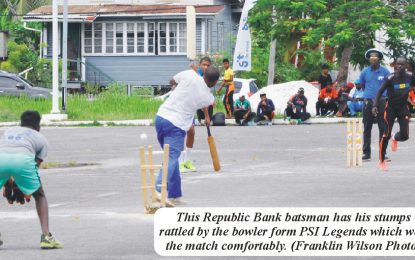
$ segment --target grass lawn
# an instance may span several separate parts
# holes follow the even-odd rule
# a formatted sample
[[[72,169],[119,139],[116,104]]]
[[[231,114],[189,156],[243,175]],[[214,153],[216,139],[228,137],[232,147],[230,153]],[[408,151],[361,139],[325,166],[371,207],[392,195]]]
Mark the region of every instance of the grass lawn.
[[[147,119],[153,119],[162,101],[147,97],[133,96],[127,96],[122,94],[112,93],[104,93],[99,95],[92,101],[88,100],[87,95],[72,95],[68,97],[67,112],[69,120],[77,121],[80,120],[105,120],[109,121],[122,120]],[[52,100],[36,100],[25,97],[10,97],[0,96],[0,122],[18,121],[21,113],[27,110],[37,110],[42,114],[46,114],[50,113],[52,105]],[[221,100],[217,99],[214,113],[220,112],[224,112],[224,108]]]

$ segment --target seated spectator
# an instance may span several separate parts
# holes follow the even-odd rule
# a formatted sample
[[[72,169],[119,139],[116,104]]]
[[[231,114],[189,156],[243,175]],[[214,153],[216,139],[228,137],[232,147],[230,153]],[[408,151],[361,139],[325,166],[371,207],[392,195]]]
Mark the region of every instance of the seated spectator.
[[[198,109],[197,112],[197,116],[199,124],[202,125],[202,120],[205,120],[205,114],[203,110],[202,109]],[[208,107],[208,111],[209,119],[212,120],[213,114],[213,105],[211,105]]]
[[[274,117],[275,113],[274,114],[275,107],[271,99],[267,99],[266,95],[267,94],[263,93],[261,94],[260,95],[261,100],[259,103],[257,109],[257,115],[255,119],[255,122],[264,121],[272,121],[273,117]]]
[[[354,117],[357,116],[357,112],[362,112],[363,110],[363,91],[362,86],[359,79],[355,81],[355,87],[350,91],[349,96],[349,100],[347,103],[347,105],[350,111],[350,116]]]
[[[415,91],[413,90],[412,89],[409,93],[408,100],[408,105],[410,113],[413,114],[415,113]]]
[[[325,89],[321,90],[316,105],[317,116],[322,115],[320,116],[329,115],[334,115],[337,111],[338,109],[336,101],[337,97],[337,91],[333,88],[332,84],[329,84]]]
[[[409,72],[413,74],[415,74],[415,61],[411,59],[407,64],[407,72]]]
[[[311,114],[306,111],[307,103],[307,99],[304,94],[304,88],[299,88],[298,93],[291,97],[287,103],[286,113],[287,117],[290,117],[290,119],[294,119],[298,120],[298,124],[299,123],[303,122],[310,118]]]
[[[328,84],[330,84],[332,83],[332,79],[330,74],[329,73],[329,68],[328,64],[323,64],[321,68],[321,73],[319,78],[318,81],[320,84],[320,90],[322,90],[326,88]]]
[[[413,114],[415,113],[415,90],[411,90],[409,93],[408,100],[408,105],[410,113]],[[410,72],[411,74],[415,74],[415,64],[414,60],[411,59],[407,64],[407,72]]]
[[[245,99],[245,95],[243,95],[239,97],[239,98],[235,103],[234,114],[235,120],[238,125],[246,125],[254,118],[256,114],[251,111],[251,106],[249,100]]]
[[[355,85],[351,82],[346,83],[348,84],[342,86],[338,92],[338,96],[337,100],[338,104],[338,110],[336,114],[337,117],[341,117],[348,114],[348,107],[347,102],[349,99],[349,95],[350,91],[354,88]]]

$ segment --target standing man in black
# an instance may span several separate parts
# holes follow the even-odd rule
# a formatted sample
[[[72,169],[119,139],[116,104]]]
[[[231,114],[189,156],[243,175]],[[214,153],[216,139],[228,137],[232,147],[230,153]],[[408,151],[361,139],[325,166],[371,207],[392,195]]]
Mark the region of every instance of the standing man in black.
[[[399,57],[396,62],[395,72],[389,76],[378,92],[374,102],[372,112],[375,117],[379,114],[378,104],[382,94],[387,90],[388,101],[387,99],[384,115],[385,130],[379,144],[380,149],[379,164],[379,168],[382,170],[387,170],[387,166],[385,162],[385,155],[389,140],[392,135],[392,150],[393,152],[397,151],[398,142],[406,141],[409,137],[409,125],[410,115],[407,103],[409,91],[415,87],[415,78],[412,74],[405,71],[405,68],[407,64],[407,60],[403,57]],[[395,120],[396,117],[400,127],[400,131],[391,135],[391,131]]]
[[[363,122],[364,126],[363,141],[363,155],[362,160],[369,160],[371,157],[371,134],[372,128],[375,118],[372,113],[373,102],[381,86],[389,74],[389,71],[384,67],[380,65],[380,62],[383,58],[383,53],[375,49],[370,49],[365,54],[366,59],[370,61],[370,67],[365,68],[361,73],[360,80],[363,90],[364,105],[363,106]],[[376,117],[378,123],[379,133],[379,140],[382,138],[384,127],[383,115],[386,102],[386,92],[379,99],[378,104],[377,104],[379,112]]]
[[[327,85],[331,85],[333,81],[329,72],[329,68],[328,64],[323,64],[321,68],[321,73],[319,77],[318,81],[320,84],[320,90],[326,89]]]

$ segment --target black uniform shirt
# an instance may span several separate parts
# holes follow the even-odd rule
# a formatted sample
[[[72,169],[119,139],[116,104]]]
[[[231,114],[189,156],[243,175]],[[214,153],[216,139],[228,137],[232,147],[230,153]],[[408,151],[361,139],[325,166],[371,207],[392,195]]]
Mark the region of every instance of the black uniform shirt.
[[[386,85],[388,101],[388,105],[393,108],[399,109],[406,108],[407,106],[408,95],[411,88],[415,86],[415,76],[409,73],[405,73],[402,77],[394,73],[389,75],[385,83]]]
[[[332,83],[332,79],[330,74],[329,74],[326,76],[325,76],[321,74],[320,75],[320,76],[318,80],[318,82],[319,82],[321,86],[320,88],[321,90],[327,87],[327,85],[328,85]]]

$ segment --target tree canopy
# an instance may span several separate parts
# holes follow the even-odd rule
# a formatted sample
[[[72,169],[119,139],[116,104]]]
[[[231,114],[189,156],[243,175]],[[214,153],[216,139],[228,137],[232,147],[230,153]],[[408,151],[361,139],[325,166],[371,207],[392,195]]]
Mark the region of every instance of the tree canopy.
[[[387,50],[386,55],[394,59],[401,55],[413,58],[415,49],[413,42],[415,38],[415,0],[393,0],[389,1],[375,0],[308,0],[304,1],[274,0],[258,0],[256,5],[251,12],[250,25],[254,30],[263,32],[283,44],[291,33],[302,33],[301,42],[312,49],[321,44],[336,48],[338,57],[340,82],[346,81],[349,62],[360,67],[368,65],[363,55],[366,50],[373,47],[376,41],[385,46]]]

